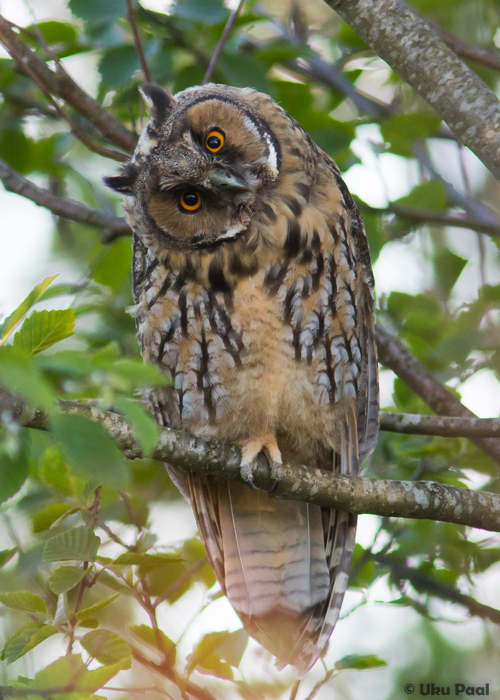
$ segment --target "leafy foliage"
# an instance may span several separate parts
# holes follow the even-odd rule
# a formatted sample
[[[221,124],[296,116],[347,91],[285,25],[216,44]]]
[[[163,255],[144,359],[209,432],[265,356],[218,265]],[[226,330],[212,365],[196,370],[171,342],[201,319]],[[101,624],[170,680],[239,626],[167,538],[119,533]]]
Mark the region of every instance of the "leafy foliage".
[[[341,684],[367,668],[394,680],[386,698],[399,698],[406,682],[417,677],[448,685],[454,676],[475,679],[487,664],[479,649],[466,655],[442,636],[438,621],[449,614],[436,600],[463,601],[460,610],[474,616],[479,608],[465,605],[479,574],[492,575],[500,558],[496,543],[443,523],[379,520],[372,542],[357,543],[351,579],[352,596],[361,597],[360,609],[383,593],[387,606],[409,609],[420,622],[412,633],[418,640],[412,660],[405,662],[385,648],[390,664],[360,644],[339,659],[327,652],[325,675],[319,665],[293,696],[291,675],[276,673],[243,630],[192,632],[200,613],[220,599],[213,572],[198,538],[177,536],[177,523],[154,527],[158,512],[182,512],[182,500],[160,464],[150,459],[160,431],[141,401],[145,389],[168,381],[156,368],[142,364],[135,338],[130,277],[131,245],[125,237],[104,245],[97,230],[58,219],[53,253],[80,282],[54,284],[55,276],[44,279],[0,325],[0,394],[5,390],[52,415],[49,432],[21,428],[7,411],[0,419],[0,513],[6,528],[0,555],[0,598],[6,683],[25,698],[41,698],[37,691],[53,691],[58,700],[101,698],[109,681],[124,686],[156,686],[159,673],[186,698],[193,686],[208,697],[249,699],[347,696]],[[426,277],[417,291],[410,285],[391,286],[375,274],[388,292],[377,297],[379,320],[392,328],[422,363],[456,391],[480,370],[488,371],[493,383],[500,372],[498,348],[500,297],[498,244],[461,229],[443,229],[425,215],[487,216],[479,198],[497,200],[490,180],[468,182],[460,147],[446,138],[447,151],[433,150],[442,134],[442,122],[385,64],[371,54],[356,34],[319,3],[284,3],[263,5],[247,0],[217,63],[213,81],[264,90],[277,99],[339,165],[356,197],[366,225],[373,260],[396,272],[396,249],[416,258]],[[6,58],[0,58],[0,158],[24,175],[44,180],[44,186],[104,211],[118,211],[118,199],[103,187],[99,174],[112,172],[117,165],[83,149],[41,90]],[[98,71],[97,100],[134,133],[141,131],[143,115],[137,88],[143,79],[124,0],[68,0],[69,21],[46,19],[19,36],[51,67],[58,60],[91,58]],[[222,0],[177,0],[160,12],[133,2],[135,17],[153,79],[175,92],[201,82],[230,11]],[[430,479],[449,484],[498,490],[497,467],[467,440],[382,433],[367,474],[396,479]],[[500,15],[498,2],[419,0],[411,4],[464,39],[492,46]],[[124,414],[146,457],[127,461],[99,423],[58,411],[58,399],[89,402]],[[414,173],[374,206],[373,192],[355,178],[364,148],[378,164],[392,163],[400,171]],[[427,406],[398,378],[387,407],[401,411],[428,412]],[[425,166],[424,152],[458,170],[452,188]],[[491,88],[498,89],[496,72],[473,65]],[[90,124],[72,110],[74,122],[99,141]],[[498,639],[491,633],[486,646],[498,652]],[[142,671],[133,678],[125,673],[133,664]],[[33,657],[42,661],[36,668],[24,664]],[[39,31],[50,50],[40,47]],[[182,633],[172,622],[182,619]]]

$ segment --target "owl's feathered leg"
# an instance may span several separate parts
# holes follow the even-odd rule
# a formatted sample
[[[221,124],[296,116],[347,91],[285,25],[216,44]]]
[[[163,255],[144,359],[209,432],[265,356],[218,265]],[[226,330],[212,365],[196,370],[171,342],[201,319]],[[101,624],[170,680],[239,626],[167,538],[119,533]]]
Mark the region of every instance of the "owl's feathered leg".
[[[240,473],[244,481],[254,490],[259,490],[253,481],[253,466],[258,455],[263,451],[268,459],[270,468],[271,476],[274,481],[269,493],[276,489],[278,482],[282,475],[282,460],[281,453],[277,444],[275,435],[271,433],[267,433],[263,435],[254,437],[242,444],[242,457],[240,465]]]

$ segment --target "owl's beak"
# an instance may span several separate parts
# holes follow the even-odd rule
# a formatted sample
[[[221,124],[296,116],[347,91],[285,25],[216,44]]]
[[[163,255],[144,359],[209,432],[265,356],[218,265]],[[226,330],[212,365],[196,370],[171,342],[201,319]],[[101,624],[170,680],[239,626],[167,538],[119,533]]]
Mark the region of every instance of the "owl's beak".
[[[248,190],[249,188],[247,182],[239,176],[235,175],[219,166],[210,169],[207,174],[207,184],[213,187],[227,187],[242,190]]]

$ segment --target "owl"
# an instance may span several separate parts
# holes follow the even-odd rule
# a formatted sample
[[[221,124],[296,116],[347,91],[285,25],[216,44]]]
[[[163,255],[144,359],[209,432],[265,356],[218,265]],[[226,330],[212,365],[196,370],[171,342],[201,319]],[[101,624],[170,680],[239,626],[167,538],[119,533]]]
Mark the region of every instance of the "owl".
[[[266,455],[276,484],[284,460],[355,476],[361,461],[373,450],[378,434],[378,374],[374,333],[373,282],[368,246],[362,220],[334,161],[317,147],[302,127],[268,96],[253,90],[214,84],[190,88],[172,97],[157,85],[147,84],[141,89],[150,117],[131,160],[117,176],[106,178],[106,184],[125,195],[126,217],[133,231],[133,284],[137,333],[144,361],[158,365],[172,380],[171,386],[150,392],[150,405],[160,425],[241,446],[241,482],[229,482],[167,466],[173,481],[191,502],[208,558],[221,586],[249,634],[276,657],[279,669],[290,663],[300,677],[310,669],[324,649],[339,616],[355,544],[356,516],[307,503],[272,499],[252,483],[252,467],[260,451]]]

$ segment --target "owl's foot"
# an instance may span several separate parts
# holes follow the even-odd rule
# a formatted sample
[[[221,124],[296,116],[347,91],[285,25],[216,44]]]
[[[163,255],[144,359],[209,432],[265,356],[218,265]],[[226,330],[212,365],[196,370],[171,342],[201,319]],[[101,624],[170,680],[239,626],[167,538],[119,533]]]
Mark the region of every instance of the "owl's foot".
[[[242,457],[240,465],[240,474],[244,481],[254,490],[260,490],[253,482],[253,467],[257,458],[262,450],[265,454],[269,463],[271,476],[274,480],[271,488],[267,493],[272,493],[276,490],[279,480],[282,476],[282,462],[281,453],[279,449],[274,435],[270,434],[264,436],[260,436],[249,441],[242,446]]]

